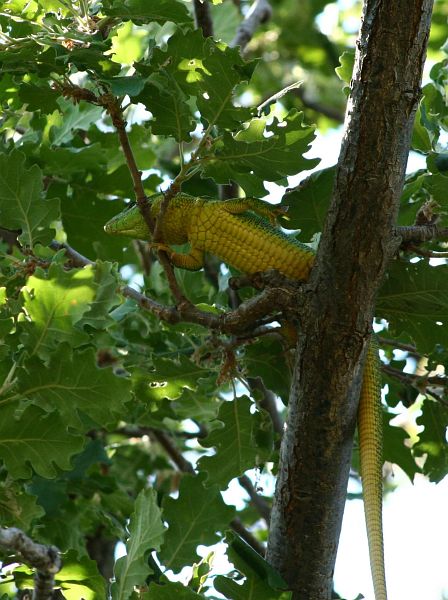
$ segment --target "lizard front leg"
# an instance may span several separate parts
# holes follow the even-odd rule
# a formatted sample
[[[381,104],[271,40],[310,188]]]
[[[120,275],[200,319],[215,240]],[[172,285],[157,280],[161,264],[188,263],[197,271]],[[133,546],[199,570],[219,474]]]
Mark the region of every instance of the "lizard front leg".
[[[200,270],[204,264],[204,260],[203,251],[197,248],[192,246],[189,253],[180,253],[173,251],[170,247],[163,244],[151,244],[151,246],[156,246],[167,253],[172,264],[176,267],[192,271]]]
[[[223,201],[219,201],[220,208],[232,214],[240,214],[247,211],[251,211],[260,216],[268,220],[272,225],[276,225],[276,216],[287,213],[284,207],[275,206],[263,200],[249,197],[250,198],[237,198]]]

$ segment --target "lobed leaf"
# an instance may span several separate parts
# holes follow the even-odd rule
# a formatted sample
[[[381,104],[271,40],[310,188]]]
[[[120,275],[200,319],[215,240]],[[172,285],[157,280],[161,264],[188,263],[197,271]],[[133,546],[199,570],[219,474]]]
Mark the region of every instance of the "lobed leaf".
[[[154,489],[141,490],[135,502],[135,509],[130,519],[129,528],[129,536],[126,546],[126,556],[122,557],[117,560],[114,568],[115,580],[111,587],[112,600],[129,600],[135,585],[144,585],[147,576],[151,573],[147,558],[152,549],[158,550],[164,538],[164,527],[161,516],[161,512],[157,504],[157,495]]]
[[[167,21],[171,21],[175,23],[191,23],[192,19],[186,7],[182,2],[175,0],[106,0],[103,4],[105,14],[123,19],[130,19],[135,23],[146,23],[157,22],[163,24]]]
[[[186,565],[190,565],[197,560],[196,549],[199,544],[211,545],[219,541],[220,537],[217,532],[227,528],[234,514],[234,508],[226,505],[222,499],[217,486],[204,488],[203,484],[204,476],[187,476],[181,480],[178,499],[166,497],[163,503],[164,517],[169,526],[164,543],[159,554],[160,559],[167,568],[178,571]]]
[[[0,210],[2,227],[13,230],[18,229],[22,231],[19,239],[22,244],[32,247],[39,243],[46,244],[52,239],[53,235],[50,229],[52,222],[59,218],[59,200],[55,199],[45,201],[42,197],[43,186],[42,181],[42,174],[39,168],[35,164],[28,170],[25,166],[25,157],[23,153],[14,150],[8,155],[0,154]]]
[[[41,409],[35,406],[30,406],[21,414],[20,419],[16,418],[17,407],[11,403],[2,403],[0,407],[0,456],[11,477],[18,479],[29,478],[33,470],[42,477],[53,478],[57,475],[56,467],[68,471],[71,467],[71,457],[82,450],[84,442],[83,437],[68,432],[66,425],[59,415],[55,414],[48,415]]]
[[[68,345],[59,346],[57,353],[52,354],[47,368],[36,358],[32,358],[25,362],[24,368],[17,372],[18,385],[16,394],[31,401],[48,412],[56,410],[66,423],[76,428],[80,428],[80,414],[87,415],[100,426],[106,427],[117,420],[124,412],[124,406],[130,399],[130,380],[116,376],[110,368],[99,368],[96,363],[96,355],[94,350],[90,348],[83,351],[72,353]]]
[[[417,418],[417,424],[424,427],[423,431],[419,433],[419,440],[413,447],[415,454],[419,457],[426,456],[422,470],[424,474],[428,476],[430,481],[438,483],[444,478],[448,470],[448,447],[446,441],[446,433],[448,425],[448,414],[446,408],[441,404],[426,398],[422,407],[422,415]]]
[[[422,260],[416,263],[408,263],[396,261],[390,265],[385,282],[380,290],[377,301],[376,316],[387,320],[391,331],[394,336],[398,336],[402,331],[406,331],[415,342],[419,351],[426,354],[432,352],[437,344],[442,344],[445,348],[448,347],[448,293],[448,265],[441,265],[434,267],[430,266],[426,261]]]
[[[149,590],[142,595],[141,600],[172,600],[174,597],[178,600],[197,600],[206,598],[204,595],[196,593],[190,588],[183,585],[179,582],[167,582],[162,585],[158,585],[153,582],[149,585]]]
[[[314,127],[303,125],[303,114],[292,109],[281,123],[275,118],[270,125],[266,118],[253,119],[245,130],[241,130],[234,136],[227,132],[222,137],[215,140],[211,147],[211,157],[204,162],[204,175],[214,178],[217,183],[226,183],[230,180],[236,180],[245,190],[247,195],[255,195],[260,189],[251,181],[259,179],[269,181],[285,183],[287,176],[312,168],[318,164],[319,159],[306,159],[302,155],[309,150],[311,142],[314,138]]]
[[[26,345],[30,356],[37,355],[42,358],[46,359],[55,347],[62,342],[68,342],[72,347],[76,347],[88,341],[88,335],[74,326],[90,308],[90,304],[95,298],[98,286],[95,280],[94,267],[88,266],[83,268],[66,271],[59,265],[53,263],[46,274],[42,269],[36,269],[35,274],[28,279],[26,288],[23,290],[24,304],[29,320],[23,324],[21,338]]]
[[[264,436],[260,436],[261,431],[260,422],[261,416],[259,412],[252,414],[250,408],[254,405],[247,397],[243,396],[221,404],[217,419],[219,427],[211,432],[200,444],[205,447],[216,447],[216,455],[202,457],[198,463],[198,468],[208,473],[206,485],[218,484],[221,489],[226,487],[230,480],[241,475],[247,470],[259,465],[269,458],[271,449],[270,442],[266,443]],[[266,431],[269,440],[270,431]]]

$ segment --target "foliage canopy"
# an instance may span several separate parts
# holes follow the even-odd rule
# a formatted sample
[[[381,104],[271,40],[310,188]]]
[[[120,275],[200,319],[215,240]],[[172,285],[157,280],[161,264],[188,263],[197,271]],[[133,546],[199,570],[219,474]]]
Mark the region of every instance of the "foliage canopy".
[[[236,183],[246,196],[263,197],[276,186],[288,186],[288,177],[316,167],[319,161],[305,156],[316,133],[335,126],[343,111],[353,63],[353,36],[348,23],[360,8],[335,9],[339,23],[325,34],[322,17],[336,6],[324,0],[296,4],[295,0],[273,1],[273,17],[252,36],[247,59],[230,43],[243,16],[235,3],[209,5],[216,39],[206,38],[194,24],[191,5],[175,0],[34,1],[5,0],[0,11],[0,518],[2,526],[17,526],[42,543],[55,544],[64,554],[64,567],[56,579],[66,599],[113,598],[190,599],[207,597],[289,599],[281,579],[230,527],[253,531],[250,537],[263,544],[267,529],[253,503],[238,511],[220,495],[233,480],[256,468],[268,479],[275,470],[280,434],[266,408],[265,395],[272,390],[282,408],[287,404],[292,352],[273,329],[266,335],[220,335],[195,322],[167,323],[123,292],[125,284],[136,286],[161,305],[173,304],[162,268],[143,244],[107,237],[102,225],[135,197],[132,178],[111,116],[110,101],[123,109],[127,135],[148,196],[173,181],[189,194],[218,198],[220,184]],[[448,472],[446,386],[443,373],[448,363],[448,274],[443,241],[432,241],[421,247],[404,248],[391,265],[378,299],[376,315],[384,352],[386,391],[385,419],[388,423],[400,400],[407,408],[417,401],[422,411],[416,422],[423,432],[411,431],[412,448],[401,428],[385,428],[385,459],[401,466],[410,478],[420,472],[437,482]],[[411,148],[426,159],[426,166],[406,177],[398,224],[438,221],[448,227],[448,153],[446,149],[448,60],[444,48],[442,3],[436,3],[429,55],[431,63],[415,125]],[[334,168],[318,170],[282,197],[289,209],[281,225],[295,231],[305,243],[316,243],[330,198]],[[203,311],[218,315],[229,307],[228,279],[233,273],[211,258],[205,273],[175,273],[190,301]],[[209,546],[224,539],[234,571],[214,578],[212,553],[201,559],[196,546]],[[0,586],[5,598],[30,585],[29,570],[18,566],[7,573]],[[128,554],[115,562],[113,585],[107,582],[114,545],[121,539]],[[405,357],[427,360],[420,377],[403,372]],[[93,262],[85,265],[66,254],[61,245],[65,242]],[[169,577],[194,564],[187,588]],[[97,564],[93,547],[98,538],[108,559]],[[258,492],[259,503],[269,508],[270,499]],[[245,288],[239,292],[243,300],[256,293]],[[279,95],[299,78],[305,83]]]

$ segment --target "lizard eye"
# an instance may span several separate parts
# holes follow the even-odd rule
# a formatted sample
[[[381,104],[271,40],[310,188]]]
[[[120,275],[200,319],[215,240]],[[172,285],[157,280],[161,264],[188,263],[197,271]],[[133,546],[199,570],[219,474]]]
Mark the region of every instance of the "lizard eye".
[[[137,205],[135,201],[130,201],[125,207],[123,212],[126,212],[130,210]]]

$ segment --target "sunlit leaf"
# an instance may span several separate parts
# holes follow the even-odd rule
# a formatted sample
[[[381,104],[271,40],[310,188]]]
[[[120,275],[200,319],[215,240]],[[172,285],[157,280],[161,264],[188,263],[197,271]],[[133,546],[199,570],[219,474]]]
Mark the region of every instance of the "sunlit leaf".
[[[116,580],[111,586],[112,600],[128,600],[135,585],[144,585],[147,576],[152,572],[147,561],[147,556],[151,551],[159,549],[164,537],[164,527],[161,517],[161,512],[157,504],[157,496],[155,491],[151,489],[146,489],[139,494],[136,500],[134,512],[131,516],[129,527],[129,538],[126,544],[126,556],[118,559],[115,565],[114,572]]]

